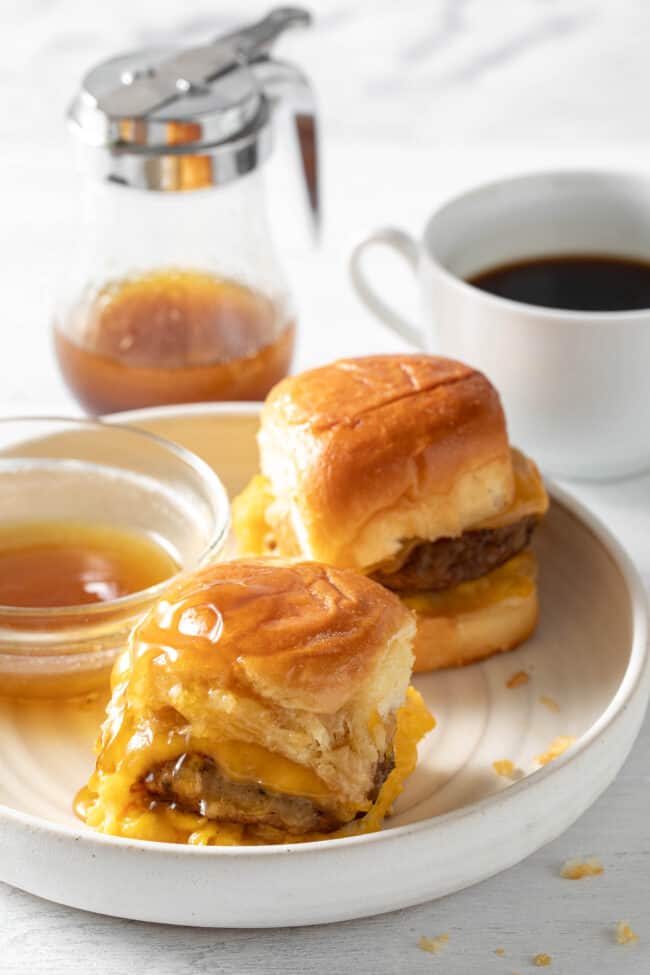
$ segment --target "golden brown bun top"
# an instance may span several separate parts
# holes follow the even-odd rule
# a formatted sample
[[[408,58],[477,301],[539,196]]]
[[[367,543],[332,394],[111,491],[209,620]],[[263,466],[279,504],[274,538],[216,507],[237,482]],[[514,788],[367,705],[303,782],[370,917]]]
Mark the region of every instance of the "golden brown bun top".
[[[405,627],[414,629],[411,615],[398,598],[373,581],[346,570],[336,570],[317,563],[289,563],[271,558],[218,563],[186,577],[171,587],[134,633],[127,666],[131,668],[130,680],[138,685],[138,674],[149,683],[157,666],[173,673],[182,689],[199,683],[214,693],[225,691],[273,698],[278,705],[323,712],[337,711],[364,682],[393,637]],[[114,684],[123,679],[119,671],[113,674]]]
[[[285,504],[303,554],[342,565],[362,566],[393,551],[398,541],[392,536],[433,538],[462,531],[470,523],[493,515],[512,501],[514,487],[505,419],[498,394],[484,375],[457,361],[429,355],[392,355],[345,359],[285,379],[272,390],[263,409],[260,441],[262,468],[280,502]],[[373,544],[371,534],[385,543]]]
[[[412,406],[413,397],[434,392],[454,408],[454,421],[462,420],[462,407],[468,382],[478,405],[484,402],[488,406],[496,394],[488,380],[474,369],[460,362],[442,357],[420,354],[379,355],[337,360],[330,364],[287,377],[274,387],[267,398],[265,410],[281,410],[289,423],[307,423],[313,431],[322,431],[343,424],[352,428],[360,421],[380,420],[388,408]]]

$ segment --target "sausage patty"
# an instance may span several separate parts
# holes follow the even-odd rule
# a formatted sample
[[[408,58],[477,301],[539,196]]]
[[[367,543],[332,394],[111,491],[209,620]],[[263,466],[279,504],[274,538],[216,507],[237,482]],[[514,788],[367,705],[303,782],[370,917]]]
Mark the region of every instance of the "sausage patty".
[[[197,813],[211,820],[250,824],[264,824],[296,834],[333,831],[344,824],[332,813],[319,806],[317,802],[307,798],[276,793],[254,782],[239,782],[228,777],[210,757],[196,753],[186,753],[179,758],[163,762],[153,768],[144,776],[141,785],[151,800],[168,803],[183,811]],[[393,766],[393,760],[391,755],[377,764],[373,786],[368,798],[373,802]]]
[[[468,531],[455,538],[445,537],[432,542],[419,543],[411,550],[402,566],[393,573],[377,571],[371,577],[386,587],[396,591],[438,591],[448,589],[462,582],[479,578],[510,559],[528,545],[538,520],[537,516],[528,516],[506,527]]]

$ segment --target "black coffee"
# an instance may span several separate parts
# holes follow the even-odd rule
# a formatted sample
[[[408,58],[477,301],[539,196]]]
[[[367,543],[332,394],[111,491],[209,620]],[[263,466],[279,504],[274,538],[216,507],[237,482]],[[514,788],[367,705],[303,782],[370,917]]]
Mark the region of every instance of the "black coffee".
[[[582,311],[624,311],[650,308],[650,262],[613,256],[581,255],[558,255],[519,261],[487,270],[469,279],[471,284],[489,293],[519,302],[559,309]]]

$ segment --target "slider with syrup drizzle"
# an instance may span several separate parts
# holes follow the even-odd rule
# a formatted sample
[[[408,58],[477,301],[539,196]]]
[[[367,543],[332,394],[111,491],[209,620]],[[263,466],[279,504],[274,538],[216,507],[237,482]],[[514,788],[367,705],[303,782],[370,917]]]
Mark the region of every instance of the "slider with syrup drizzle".
[[[254,559],[213,565],[176,582],[135,631],[129,645],[114,667],[111,698],[99,739],[96,769],[77,799],[77,812],[90,826],[107,833],[150,840],[213,845],[274,843],[329,838],[378,829],[417,761],[417,741],[435,725],[419,694],[409,686],[413,662],[414,619],[401,601],[384,587],[354,572],[332,569],[317,563]]]

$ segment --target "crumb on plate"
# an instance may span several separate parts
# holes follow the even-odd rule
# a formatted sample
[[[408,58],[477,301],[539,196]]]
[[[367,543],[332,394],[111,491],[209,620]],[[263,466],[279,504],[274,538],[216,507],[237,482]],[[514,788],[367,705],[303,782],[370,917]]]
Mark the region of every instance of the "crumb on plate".
[[[501,760],[497,760],[492,763],[492,768],[497,775],[513,780],[513,781],[522,778],[524,774],[522,770],[514,765],[513,762],[507,759],[503,759]]]
[[[551,711],[555,713],[560,713],[560,707],[558,703],[552,698],[545,695],[541,695],[539,699],[540,703],[547,707]]]
[[[546,967],[550,965],[552,960],[551,956],[545,953],[540,953],[533,957],[533,964],[538,967]]]
[[[449,935],[445,933],[431,938],[421,936],[418,942],[418,947],[423,951],[434,954],[438,954],[443,948],[449,940]]]
[[[605,873],[603,865],[599,859],[595,857],[590,857],[583,860],[577,858],[573,858],[566,861],[563,865],[560,871],[560,876],[565,879],[576,880],[598,875]]]
[[[506,954],[505,949],[501,948],[498,948],[494,950],[495,955],[503,956]]]
[[[536,757],[536,761],[541,765],[545,765],[557,758],[573,745],[576,741],[575,736],[566,735],[556,737],[551,743],[547,751]]]
[[[519,671],[511,675],[511,676],[506,682],[506,688],[513,689],[524,685],[529,682],[529,674],[524,671]]]
[[[640,937],[633,931],[628,921],[619,921],[616,926],[616,942],[621,945],[627,945],[636,944]]]

